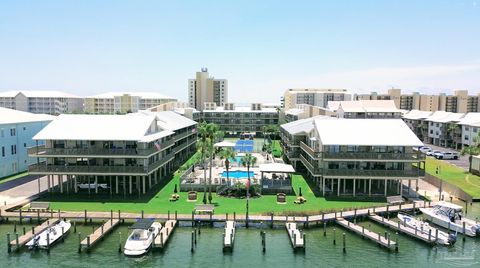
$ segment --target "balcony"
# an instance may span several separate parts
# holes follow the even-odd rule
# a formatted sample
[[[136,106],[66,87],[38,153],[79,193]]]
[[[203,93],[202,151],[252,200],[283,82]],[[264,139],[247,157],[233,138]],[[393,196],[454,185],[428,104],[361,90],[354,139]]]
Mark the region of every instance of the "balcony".
[[[367,153],[357,152],[323,152],[323,160],[356,160],[387,161],[425,161],[425,155],[421,153],[383,153],[371,152]]]
[[[311,164],[301,153],[299,157],[303,165],[314,175],[321,175],[321,170],[317,167],[316,167],[312,164]]]
[[[341,169],[328,169],[324,172],[323,176],[336,177],[352,177],[356,178],[369,177],[383,178],[384,177],[401,178],[405,177],[412,178],[421,177],[425,175],[425,170],[420,169],[416,168],[411,169],[413,170],[373,170]]]
[[[313,158],[320,158],[321,156],[321,152],[315,152],[312,148],[307,145],[302,141],[300,141],[300,148],[306,152]]]

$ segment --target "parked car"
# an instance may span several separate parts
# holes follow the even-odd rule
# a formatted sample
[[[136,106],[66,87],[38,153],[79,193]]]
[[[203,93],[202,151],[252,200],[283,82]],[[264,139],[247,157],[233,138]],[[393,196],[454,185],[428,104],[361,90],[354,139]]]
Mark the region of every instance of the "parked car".
[[[429,147],[423,146],[425,147],[422,147],[418,150],[421,150],[419,151],[425,154],[430,151],[431,151],[433,150]]]
[[[459,157],[458,153],[454,152],[441,152],[439,153],[435,153],[434,156],[437,159],[452,159],[457,160]]]
[[[437,153],[443,153],[441,151],[437,150],[432,150],[427,152],[426,151],[426,155],[429,156],[433,156]]]

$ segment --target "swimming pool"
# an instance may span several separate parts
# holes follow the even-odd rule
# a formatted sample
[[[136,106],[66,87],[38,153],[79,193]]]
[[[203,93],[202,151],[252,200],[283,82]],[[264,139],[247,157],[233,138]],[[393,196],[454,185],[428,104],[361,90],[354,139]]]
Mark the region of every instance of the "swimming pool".
[[[228,172],[229,178],[239,179],[242,178],[248,178],[248,174],[247,171],[233,170]],[[225,171],[223,172],[222,172],[221,176],[226,178],[227,176],[227,172]],[[250,171],[250,178],[253,178],[254,176],[254,172],[252,171]]]
[[[235,162],[239,164],[241,163],[241,161],[242,157],[240,156],[236,156],[235,158],[231,158],[228,160],[232,163]]]

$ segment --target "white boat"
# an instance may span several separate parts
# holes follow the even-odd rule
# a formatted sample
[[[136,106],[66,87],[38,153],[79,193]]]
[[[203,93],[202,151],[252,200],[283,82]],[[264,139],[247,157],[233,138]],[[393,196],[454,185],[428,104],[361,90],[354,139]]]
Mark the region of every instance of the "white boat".
[[[51,246],[57,242],[63,235],[67,235],[68,232],[71,227],[70,221],[60,221],[60,222],[46,229],[42,232],[34,236],[33,239],[26,243],[26,246],[30,249],[40,248],[45,249],[49,246]],[[61,231],[63,227],[63,232]],[[48,236],[48,241],[47,239]]]
[[[162,226],[161,224],[152,220],[144,219],[138,221],[129,228],[133,229],[126,242],[124,248],[124,254],[127,256],[139,256],[143,255],[149,251],[153,244],[155,238],[161,230]]]
[[[435,239],[436,235],[436,228],[431,227],[428,223],[417,219],[409,215],[401,213],[400,212],[397,216],[401,222],[405,225],[417,230],[419,232],[424,234],[431,235],[432,239]],[[438,230],[438,237],[437,244],[446,245],[454,245],[457,239],[457,235],[455,233],[449,234],[445,232]]]
[[[80,189],[95,189],[97,185],[96,183],[92,183],[88,184],[89,183],[85,183],[83,184],[79,184],[76,186]],[[106,184],[98,184],[98,188],[101,189],[108,189],[108,185]]]
[[[463,233],[463,226],[465,223],[465,234],[469,236],[474,237],[480,235],[480,224],[473,220],[463,217],[462,212],[462,207],[445,201],[441,201],[436,203],[432,208],[420,208],[420,211],[426,216],[425,219],[435,224],[448,229],[455,232]]]

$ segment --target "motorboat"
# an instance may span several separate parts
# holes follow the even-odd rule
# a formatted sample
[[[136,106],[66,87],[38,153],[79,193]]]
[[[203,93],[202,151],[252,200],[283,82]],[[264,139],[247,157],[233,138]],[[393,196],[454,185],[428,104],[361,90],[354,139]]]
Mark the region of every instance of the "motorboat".
[[[454,233],[449,234],[445,232],[439,230],[430,226],[429,223],[419,220],[409,215],[402,213],[398,213],[397,217],[399,218],[400,222],[407,226],[417,230],[417,231],[428,235],[429,233],[432,237],[432,240],[436,238],[437,234],[436,230],[438,230],[438,235],[436,243],[438,244],[452,246],[450,245],[454,245],[457,239],[457,235]]]
[[[63,220],[58,223],[46,229],[40,233],[34,236],[30,241],[25,244],[30,249],[34,249],[38,248],[45,249],[59,241],[59,239],[66,235],[71,227],[70,221],[65,221]]]
[[[99,184],[93,183],[87,184],[89,183],[85,183],[83,184],[79,184],[76,186],[80,189],[93,189],[97,188],[102,189],[108,189],[108,185],[106,184]]]
[[[426,216],[425,219],[437,225],[455,232],[463,233],[463,227],[465,224],[465,235],[473,237],[480,235],[480,224],[473,220],[467,218],[462,215],[462,207],[445,201],[441,201],[436,203],[433,207],[429,208],[420,208],[420,211]]]
[[[141,256],[148,252],[152,246],[155,238],[161,230],[162,226],[159,222],[155,222],[149,219],[141,219],[131,226],[130,228],[132,231],[127,240],[124,247],[124,254],[127,256],[133,256],[131,257]]]

